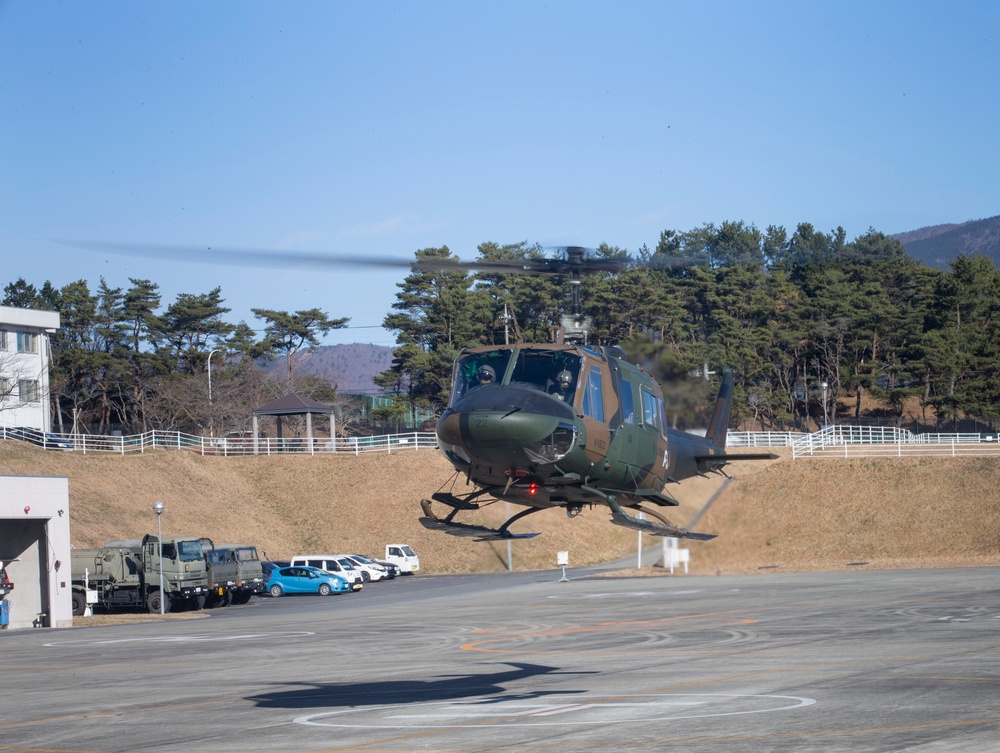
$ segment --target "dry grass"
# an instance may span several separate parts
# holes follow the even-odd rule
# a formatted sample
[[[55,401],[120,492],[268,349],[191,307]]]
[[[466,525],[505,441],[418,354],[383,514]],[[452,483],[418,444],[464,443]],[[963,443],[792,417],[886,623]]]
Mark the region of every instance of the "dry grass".
[[[69,477],[71,540],[76,547],[96,547],[111,539],[139,537],[157,528],[152,502],[165,501],[164,533],[207,536],[217,543],[252,543],[273,559],[286,559],[298,553],[383,552],[385,543],[406,542],[418,550],[425,573],[497,572],[505,569],[506,543],[478,543],[425,530],[418,522],[420,500],[447,483],[452,474],[449,464],[434,450],[409,451],[392,455],[222,458],[165,450],[123,456],[51,452],[17,442],[0,442],[0,454],[6,474],[56,475]],[[718,573],[1000,564],[1000,459],[805,460],[793,462],[786,456],[778,460],[730,465],[734,477],[695,528],[720,534],[715,541],[685,543],[692,550],[691,573]],[[608,524],[608,510],[594,507],[571,521],[559,510],[541,512],[514,524],[514,531],[543,531],[543,536],[513,542],[514,566],[520,570],[554,568],[556,551],[569,550],[572,567],[616,560],[635,553],[637,533]],[[717,476],[667,488],[683,505],[666,513],[677,524],[687,525],[725,480]],[[504,505],[500,503],[462,520],[496,525],[504,518]]]

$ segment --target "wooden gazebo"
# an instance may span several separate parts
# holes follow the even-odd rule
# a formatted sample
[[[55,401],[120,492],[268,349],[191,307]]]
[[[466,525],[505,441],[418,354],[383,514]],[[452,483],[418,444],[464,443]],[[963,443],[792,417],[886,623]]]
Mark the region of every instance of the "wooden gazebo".
[[[312,419],[313,415],[331,415],[331,440],[335,442],[335,428],[333,416],[333,408],[315,400],[292,393],[263,405],[253,411],[254,454],[258,454],[258,416],[274,416],[276,420],[276,435],[280,443],[283,438],[282,431],[282,416],[306,415],[306,429],[307,445],[311,454],[313,450]]]

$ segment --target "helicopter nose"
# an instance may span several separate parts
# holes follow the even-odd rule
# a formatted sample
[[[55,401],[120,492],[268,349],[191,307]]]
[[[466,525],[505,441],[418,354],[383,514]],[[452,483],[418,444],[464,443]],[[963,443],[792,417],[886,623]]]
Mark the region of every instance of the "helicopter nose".
[[[492,455],[492,450],[500,450],[508,454],[499,457],[509,461],[511,451],[534,445],[552,436],[559,427],[574,418],[572,407],[535,390],[522,390],[512,386],[500,387],[488,386],[472,392],[443,414],[437,425],[438,442],[444,447],[461,448],[467,459],[477,458],[483,460]]]

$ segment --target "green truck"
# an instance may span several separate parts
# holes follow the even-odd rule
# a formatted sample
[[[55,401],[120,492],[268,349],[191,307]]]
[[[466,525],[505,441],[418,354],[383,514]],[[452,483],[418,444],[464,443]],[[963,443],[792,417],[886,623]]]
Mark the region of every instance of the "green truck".
[[[239,567],[231,550],[215,546],[211,539],[203,536],[200,540],[206,558],[208,585],[205,607],[210,608],[226,606],[233,603],[239,590]]]
[[[163,537],[162,542],[154,535],[148,534],[141,540],[120,540],[108,542],[104,547],[95,549],[73,549],[71,553],[73,615],[83,615],[89,603],[107,609],[122,607],[145,608],[151,613],[163,611],[180,611],[203,608],[207,594],[207,564],[201,541],[195,537]],[[163,560],[161,593],[160,547],[162,543]]]
[[[246,604],[256,594],[265,592],[266,583],[260,558],[255,546],[238,544],[223,544],[215,548],[221,552],[228,552],[237,567],[237,577],[236,586],[232,593],[232,604]]]

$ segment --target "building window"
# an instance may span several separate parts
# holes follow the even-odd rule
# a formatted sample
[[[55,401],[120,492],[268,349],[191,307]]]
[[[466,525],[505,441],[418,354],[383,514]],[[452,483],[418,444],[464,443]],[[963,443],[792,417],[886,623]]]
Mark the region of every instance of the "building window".
[[[39,402],[39,384],[37,380],[19,380],[18,387],[19,400],[23,403],[35,402]]]
[[[28,332],[17,332],[17,351],[20,353],[34,353],[38,352],[38,338],[37,334]]]
[[[10,397],[13,389],[13,383],[8,377],[0,377],[0,400],[5,400]]]
[[[7,351],[7,332],[4,330],[0,330],[0,351]]]

